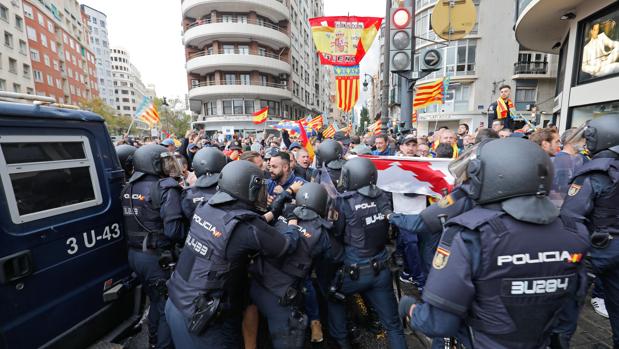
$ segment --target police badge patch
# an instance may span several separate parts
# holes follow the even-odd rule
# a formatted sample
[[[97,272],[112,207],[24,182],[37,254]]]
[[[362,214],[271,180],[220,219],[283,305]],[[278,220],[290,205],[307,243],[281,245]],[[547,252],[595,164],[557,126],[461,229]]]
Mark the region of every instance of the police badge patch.
[[[568,191],[568,195],[570,196],[574,196],[578,193],[582,186],[574,183],[574,184],[571,185]]]
[[[434,257],[433,260],[432,265],[434,269],[438,269],[439,270],[445,267],[448,261],[450,253],[449,251],[441,247],[438,247]]]
[[[453,197],[449,194],[441,199],[438,203],[438,206],[442,208],[445,208],[450,206],[453,205],[454,201]]]

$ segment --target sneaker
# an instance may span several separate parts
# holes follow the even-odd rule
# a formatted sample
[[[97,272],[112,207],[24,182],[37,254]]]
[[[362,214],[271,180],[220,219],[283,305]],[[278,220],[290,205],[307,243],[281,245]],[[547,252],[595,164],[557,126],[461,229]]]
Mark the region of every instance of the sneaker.
[[[592,306],[594,310],[597,314],[606,318],[609,318],[604,299],[602,298],[592,298],[591,301]]]
[[[415,283],[413,277],[409,274],[403,271],[402,270],[399,274],[399,280],[404,283],[411,284]]]
[[[311,323],[311,342],[321,342],[324,340],[323,335],[321,324],[322,323],[318,320],[312,320]]]

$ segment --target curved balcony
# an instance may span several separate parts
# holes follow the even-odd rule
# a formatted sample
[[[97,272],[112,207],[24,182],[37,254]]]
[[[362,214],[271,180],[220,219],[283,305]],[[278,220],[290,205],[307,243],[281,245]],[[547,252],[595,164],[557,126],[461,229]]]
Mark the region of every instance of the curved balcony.
[[[220,50],[214,53],[203,51],[189,55],[187,60],[186,67],[187,72],[197,74],[204,75],[219,70],[239,71],[254,70],[275,75],[282,73],[290,74],[291,70],[290,64],[284,59],[277,55],[270,53],[256,53]]]
[[[189,99],[205,101],[208,99],[218,98],[235,97],[270,98],[279,100],[292,98],[292,92],[287,89],[287,85],[272,83],[268,83],[264,84],[256,82],[250,82],[238,80],[233,81],[211,82],[201,82],[192,86],[189,92]]]
[[[223,13],[233,13],[254,11],[259,14],[268,18],[275,22],[289,19],[290,13],[286,5],[280,0],[237,0],[233,1],[225,0],[184,0],[182,4],[182,12],[184,17],[198,18],[213,11],[217,11]]]
[[[221,17],[214,21],[208,19],[198,20],[186,26],[183,36],[184,46],[189,45],[202,48],[208,43],[214,40],[223,41],[245,42],[256,41],[262,44],[277,48],[286,47],[290,47],[290,37],[288,36],[287,29],[262,21],[224,21]]]

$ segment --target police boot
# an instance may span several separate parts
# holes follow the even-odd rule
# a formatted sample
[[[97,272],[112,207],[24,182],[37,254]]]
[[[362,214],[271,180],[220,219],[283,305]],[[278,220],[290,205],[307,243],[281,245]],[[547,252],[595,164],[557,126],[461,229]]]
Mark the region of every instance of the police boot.
[[[318,320],[312,320],[311,323],[311,342],[321,342],[324,340],[323,335],[321,324],[322,323]]]

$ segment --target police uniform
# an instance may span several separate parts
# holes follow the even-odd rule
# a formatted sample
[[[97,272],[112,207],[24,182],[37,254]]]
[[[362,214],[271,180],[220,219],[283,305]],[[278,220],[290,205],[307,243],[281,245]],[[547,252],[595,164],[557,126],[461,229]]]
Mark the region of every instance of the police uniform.
[[[386,216],[392,211],[388,196],[375,186],[368,186],[358,190],[344,192],[338,200],[336,205],[339,216],[335,228],[337,236],[341,236],[344,244],[344,265],[340,271],[341,283],[338,287],[340,292],[345,295],[361,293],[376,311],[381,323],[386,331],[391,348],[406,348],[402,325],[397,313],[397,305],[393,289],[391,272],[388,266],[389,256],[385,248],[388,241],[388,222]],[[329,332],[342,348],[350,348],[347,338],[345,304],[330,300],[329,305]]]
[[[198,179],[194,185],[184,190],[182,194],[181,204],[183,213],[187,219],[191,220],[196,207],[203,202],[207,202],[217,191],[217,186],[218,174],[214,175],[204,175],[198,178]]]
[[[615,347],[619,347],[619,154],[608,151],[605,157],[597,156],[575,171],[573,180],[562,207],[562,213],[576,218],[585,222],[592,237],[592,247],[589,258],[592,271],[601,281],[605,292],[605,301],[613,333],[613,342]],[[575,312],[572,319],[571,330],[568,330],[568,336],[572,335],[576,327],[577,312]],[[607,242],[606,246],[597,243],[596,239]]]
[[[171,256],[172,245],[183,240],[183,229],[180,199],[181,188],[176,180],[170,177],[161,179],[153,175],[139,174],[124,188],[122,203],[124,214],[124,225],[128,236],[130,268],[137,274],[150,300],[149,323],[149,335],[151,343],[157,343],[157,348],[167,348],[172,347],[170,333],[164,314],[166,291],[165,283],[169,276],[168,271],[163,269],[159,262],[162,255]]]
[[[187,239],[176,268],[168,283],[169,297],[166,310],[175,344],[181,348],[236,348],[241,346],[241,301],[246,280],[246,267],[249,255],[258,253],[273,257],[280,257],[293,251],[296,246],[296,240],[292,238],[296,230],[291,226],[285,235],[270,227],[260,215],[251,210],[250,206],[240,201],[199,205],[196,209]],[[199,316],[205,312],[211,314],[204,324]],[[219,194],[211,198],[212,202]]]
[[[295,219],[299,219],[298,223],[301,228],[300,237],[296,251],[283,259],[260,257],[255,260],[250,270],[252,274],[252,282],[250,290],[251,299],[258,307],[260,311],[267,319],[272,342],[274,349],[303,348],[308,318],[303,309],[304,302],[302,293],[305,279],[310,274],[314,259],[321,258],[336,263],[341,256],[341,249],[337,243],[333,244],[329,237],[328,231],[332,228],[332,223],[325,220],[309,209],[298,206],[295,210]],[[287,220],[280,216],[275,225],[276,230],[283,232],[289,229]]]

